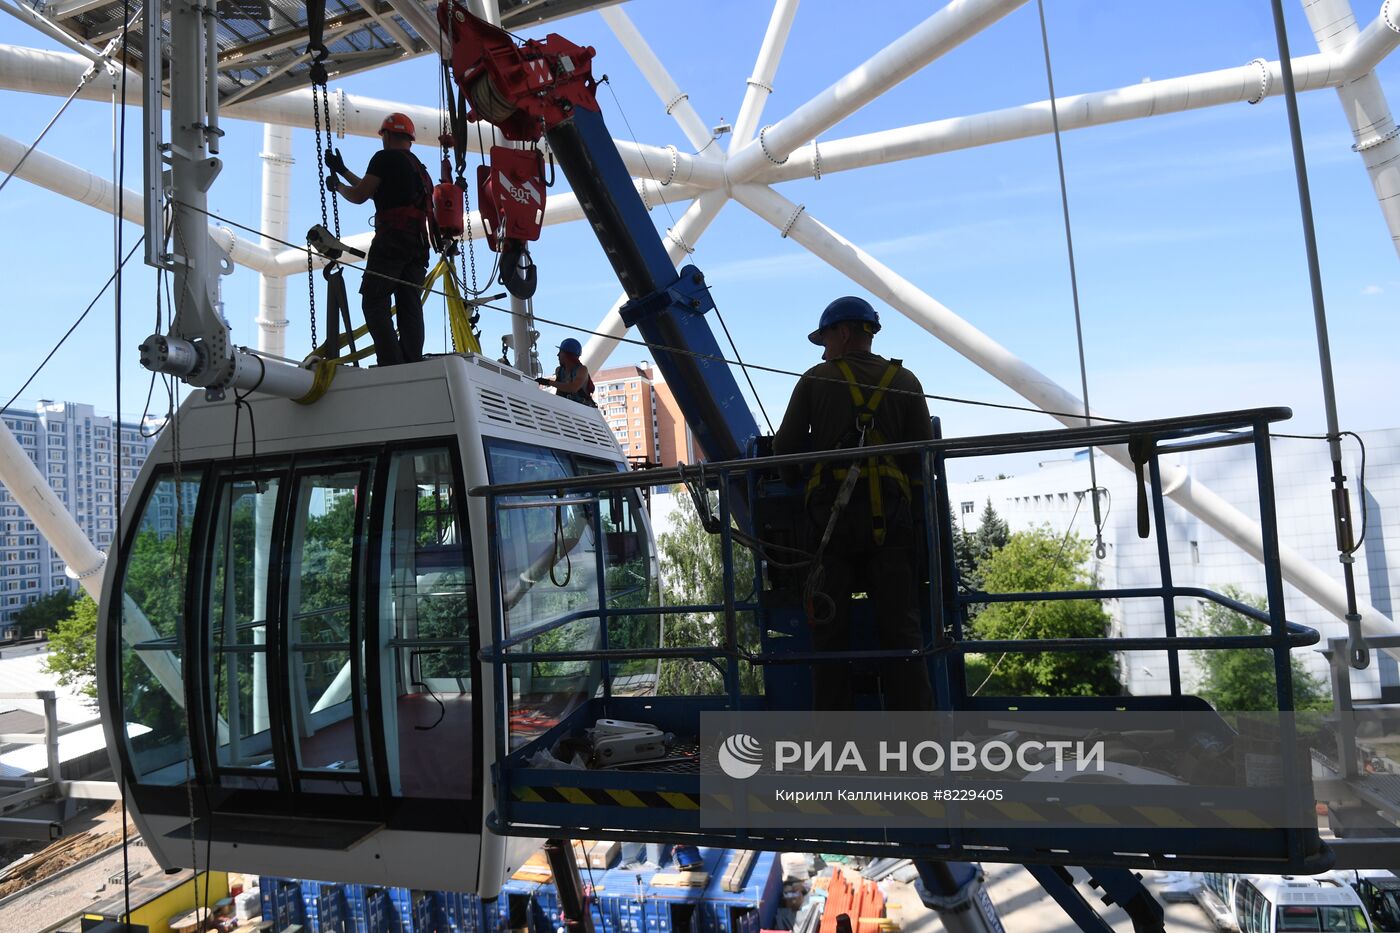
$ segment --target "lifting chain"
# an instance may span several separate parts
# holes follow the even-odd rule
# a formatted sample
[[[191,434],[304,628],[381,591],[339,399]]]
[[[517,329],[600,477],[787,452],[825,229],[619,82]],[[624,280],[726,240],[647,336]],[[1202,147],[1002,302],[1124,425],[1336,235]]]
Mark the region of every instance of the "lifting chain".
[[[478,276],[474,248],[474,240],[470,188],[463,182],[465,232],[467,247],[463,261],[470,263],[470,286],[466,285],[466,265],[463,266],[463,284],[471,298],[478,298],[485,290],[485,286],[479,289],[477,283]],[[472,313],[476,313],[475,306]]]
[[[331,196],[328,205],[325,156],[331,151],[333,134],[331,111],[328,88],[324,69],[312,69],[312,91],[313,117],[322,227],[329,225],[334,235],[338,240],[341,234],[337,197]],[[310,330],[312,353],[318,348],[317,313],[315,296],[314,265],[312,250],[307,250],[307,262]],[[333,261],[328,263],[328,267],[334,265]]]

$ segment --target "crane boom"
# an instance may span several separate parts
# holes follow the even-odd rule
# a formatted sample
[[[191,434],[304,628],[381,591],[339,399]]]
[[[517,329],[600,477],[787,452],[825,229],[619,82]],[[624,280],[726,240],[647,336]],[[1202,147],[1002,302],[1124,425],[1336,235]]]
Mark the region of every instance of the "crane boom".
[[[472,15],[460,2],[441,4],[438,19],[452,40],[452,76],[470,110],[465,120],[483,120],[497,127],[507,139],[533,145],[544,139],[560,165],[629,299],[621,310],[623,321],[640,333],[675,396],[680,409],[708,459],[731,460],[750,454],[759,429],[705,316],[715,306],[702,272],[691,264],[676,271],[606,127],[596,97],[597,84],[591,73],[592,48],[580,47],[555,34],[518,45],[508,33]],[[543,192],[543,175],[522,183],[493,170],[484,176],[481,203],[495,203],[502,216],[485,222],[500,233],[530,228],[543,200],[531,197],[530,185]],[[454,114],[454,136],[463,138],[460,112]],[[502,252],[513,250],[507,237]]]

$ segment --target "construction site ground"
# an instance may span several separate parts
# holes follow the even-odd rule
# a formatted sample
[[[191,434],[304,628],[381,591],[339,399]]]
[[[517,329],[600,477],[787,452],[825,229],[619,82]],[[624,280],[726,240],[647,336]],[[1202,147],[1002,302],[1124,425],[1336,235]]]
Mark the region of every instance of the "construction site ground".
[[[115,848],[75,869],[69,868],[0,901],[0,929],[6,933],[47,933],[56,929],[76,933],[80,926],[76,919],[64,923],[98,900],[112,895],[122,870],[121,848]],[[1021,866],[988,864],[987,869],[988,892],[1001,917],[1007,933],[1076,933],[1077,928]],[[912,885],[890,880],[883,886],[888,895],[887,911],[905,933],[939,933],[943,928],[936,915],[921,903]],[[1168,930],[1177,933],[1211,933],[1214,928],[1204,913],[1193,903],[1164,904]],[[128,849],[132,873],[144,876],[160,871],[145,846],[133,845]],[[1117,932],[1132,933],[1131,921],[1120,909],[1100,907],[1101,912]],[[1083,872],[1075,872],[1081,892],[1088,901],[1097,904],[1098,895],[1083,882]],[[1148,872],[1144,876],[1155,892],[1155,873]]]

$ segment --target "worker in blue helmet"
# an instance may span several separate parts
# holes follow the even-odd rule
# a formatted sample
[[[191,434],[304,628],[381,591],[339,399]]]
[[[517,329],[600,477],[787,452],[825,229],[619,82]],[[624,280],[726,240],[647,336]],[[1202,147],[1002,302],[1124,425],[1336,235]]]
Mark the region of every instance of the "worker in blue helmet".
[[[593,397],[594,384],[587,368],[580,359],[582,347],[579,341],[573,338],[567,338],[558,345],[558,355],[559,365],[556,369],[554,377],[541,377],[536,380],[540,385],[553,387],[558,395],[591,407],[596,407]]]
[[[815,559],[806,587],[813,645],[816,651],[918,650],[926,641],[916,608],[912,506],[921,495],[919,457],[876,456],[817,464],[802,478],[788,470],[788,482],[804,481],[806,504]],[[847,295],[828,304],[808,340],[823,348],[822,362],[806,371],[798,382],[774,441],[774,453],[787,454],[932,440],[931,422],[921,383],[901,362],[873,354],[871,342],[880,329],[879,315],[866,299]],[[885,708],[893,710],[930,709],[932,697],[926,662],[921,658],[879,664],[880,685]],[[850,709],[854,706],[853,674],[848,664],[817,664],[813,666],[814,707],[820,709]],[[850,617],[853,592],[866,592],[874,600],[874,631],[852,632]],[[853,485],[846,483],[852,463],[860,467]]]

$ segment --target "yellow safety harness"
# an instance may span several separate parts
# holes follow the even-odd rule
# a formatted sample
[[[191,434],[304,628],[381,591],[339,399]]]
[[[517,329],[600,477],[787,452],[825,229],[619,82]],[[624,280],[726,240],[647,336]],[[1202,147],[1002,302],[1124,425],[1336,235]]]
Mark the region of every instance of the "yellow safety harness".
[[[448,258],[443,256],[428,275],[423,284],[422,300],[425,301],[440,278],[446,303],[449,324],[454,352],[481,353],[479,338],[473,327],[472,316],[464,299],[456,271]],[[315,378],[311,390],[305,395],[294,400],[300,404],[311,404],[320,399],[330,387],[338,366],[354,363],[368,357],[375,349],[372,343],[365,347],[345,356],[333,356],[353,341],[367,336],[369,329],[367,323],[351,332],[338,335],[336,339],[317,347],[312,355],[319,358],[315,366]],[[396,307],[391,307],[390,316],[396,313]]]
[[[835,363],[846,381],[856,410],[856,447],[879,446],[887,442],[875,422],[875,414],[884,398],[886,391],[903,365],[901,360],[891,360],[872,394],[866,398],[851,367],[844,359],[837,359]],[[907,500],[911,497],[909,479],[891,455],[869,456],[858,470],[867,481],[870,499],[870,510],[874,543],[881,546],[885,540],[886,528],[881,480],[886,479],[893,481]],[[813,492],[824,483],[826,464],[818,462],[807,485],[806,495],[809,500]],[[832,467],[829,474],[839,482],[845,480],[850,470],[845,467]]]

